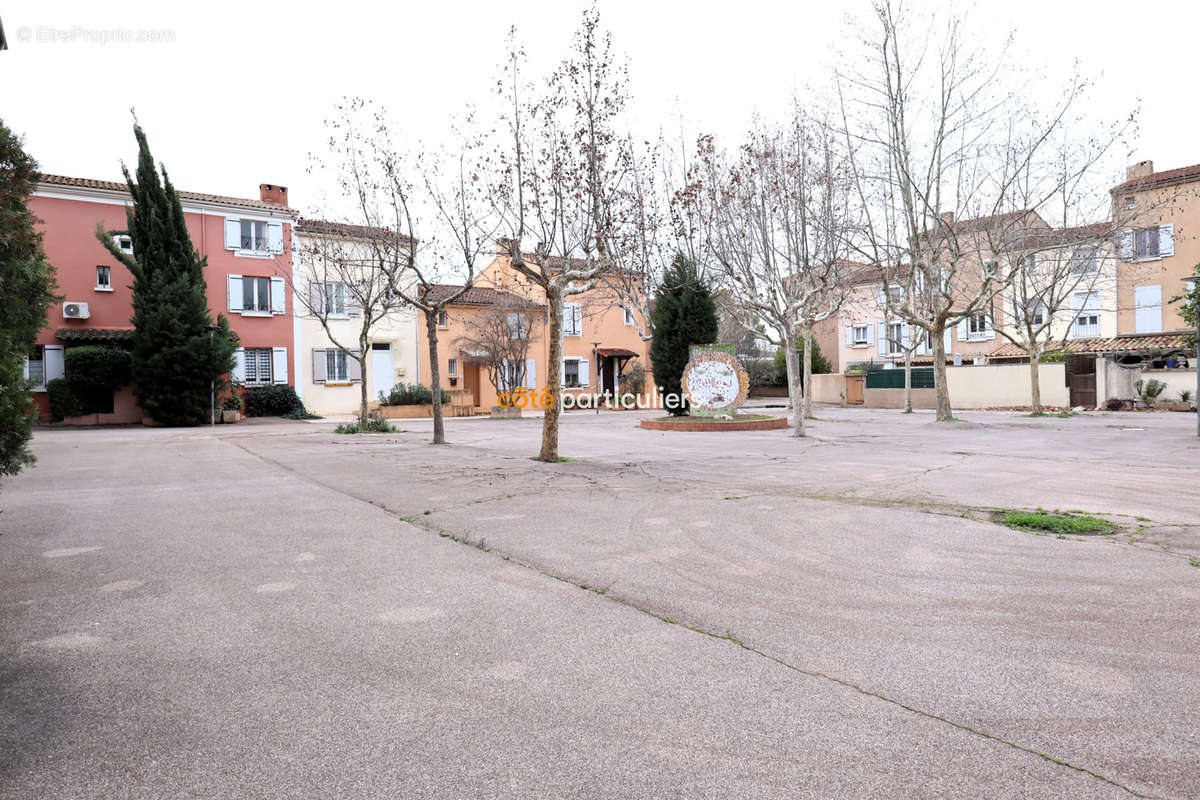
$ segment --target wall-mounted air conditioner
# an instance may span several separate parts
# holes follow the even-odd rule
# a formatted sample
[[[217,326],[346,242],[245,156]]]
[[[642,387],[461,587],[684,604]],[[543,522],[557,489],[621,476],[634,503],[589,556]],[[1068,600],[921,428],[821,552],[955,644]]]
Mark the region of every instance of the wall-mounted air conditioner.
[[[67,319],[86,319],[90,317],[88,303],[84,302],[65,302],[63,305],[63,316]]]

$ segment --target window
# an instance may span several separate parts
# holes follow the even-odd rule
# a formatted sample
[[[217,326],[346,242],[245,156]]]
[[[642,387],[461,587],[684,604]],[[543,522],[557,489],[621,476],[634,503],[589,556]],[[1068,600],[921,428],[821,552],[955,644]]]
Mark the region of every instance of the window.
[[[113,237],[116,247],[122,252],[128,255],[133,255],[133,250],[132,240],[131,236],[124,234],[118,234]]]
[[[45,371],[44,352],[43,347],[39,345],[34,347],[28,356],[27,367],[27,377],[31,380],[34,391],[44,391],[46,382],[45,377]]]
[[[635,321],[632,309],[626,307],[623,309],[624,313],[624,324],[627,326],[631,326],[635,325]]]
[[[1033,326],[1041,326],[1045,320],[1045,306],[1037,299],[1029,299],[1025,301],[1025,313],[1018,312],[1019,322],[1023,322],[1027,317]]]
[[[984,260],[982,266],[982,274],[984,278],[995,278],[998,273],[998,266],[996,261],[990,259],[988,260]],[[1033,256],[1029,257],[1032,263]]]
[[[457,359],[452,358],[448,360],[448,367],[447,372],[450,377],[458,377],[457,363]]]
[[[96,283],[96,290],[101,291],[111,291],[111,271],[109,266],[97,266],[96,269],[97,278]]]
[[[564,362],[564,370],[563,381],[566,386],[577,386],[581,385],[580,374],[580,363],[578,359],[566,359]]]
[[[1151,258],[1155,258],[1159,256],[1159,231],[1157,227],[1140,229],[1135,231],[1135,257],[1139,259]]]
[[[1134,209],[1136,205],[1136,200],[1135,196],[1130,195],[1123,198],[1123,203],[1125,210]]]
[[[1098,272],[1099,268],[1098,248],[1094,246],[1080,246],[1073,249],[1071,256],[1071,269],[1074,274],[1094,274]]]
[[[267,223],[262,221],[240,220],[240,227],[241,235],[240,249],[248,251],[268,252],[267,231]]]
[[[888,338],[888,352],[893,355],[898,354],[902,354],[904,350],[904,327],[902,323],[889,323],[887,328]]]
[[[1077,337],[1095,337],[1101,335],[1099,304],[1099,295],[1093,291],[1075,294],[1074,301],[1077,312],[1072,325],[1072,336]]]
[[[508,335],[510,339],[524,339],[527,335],[525,315],[518,312],[507,313],[507,325]]]
[[[320,304],[319,313],[334,316],[347,315],[347,289],[346,284],[339,282],[327,282],[320,285]]]
[[[563,336],[582,336],[582,306],[577,303],[564,303],[563,326]]]
[[[440,310],[437,315],[437,323],[438,327],[443,328],[448,327],[448,313],[444,310]]]
[[[868,325],[854,325],[852,341],[854,346],[866,345],[869,344],[868,335]]]
[[[272,380],[272,348],[246,348],[244,352],[243,377],[244,384],[248,386],[270,384]]]
[[[889,288],[888,293],[893,304],[898,305],[902,303],[904,298],[904,291],[903,287],[893,286]]]
[[[966,318],[966,331],[968,340],[977,339],[991,338],[992,333],[992,329],[988,313],[977,313],[971,315]]]
[[[270,313],[271,309],[270,294],[270,279],[266,277],[255,277],[247,276],[242,278],[243,286],[243,312],[261,312]]]
[[[326,383],[349,382],[349,363],[347,355],[344,351],[331,348],[326,351]]]

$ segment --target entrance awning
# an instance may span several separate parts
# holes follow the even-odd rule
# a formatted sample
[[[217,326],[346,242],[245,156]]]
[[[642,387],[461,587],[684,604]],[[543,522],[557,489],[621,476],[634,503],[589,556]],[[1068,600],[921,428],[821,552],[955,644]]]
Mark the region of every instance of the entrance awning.
[[[623,348],[607,348],[599,347],[596,351],[599,356],[607,358],[613,358],[626,359],[639,356],[636,352]]]
[[[132,342],[134,335],[134,328],[103,328],[82,327],[78,328],[56,328],[56,337],[59,341],[68,342],[101,342],[124,343]]]

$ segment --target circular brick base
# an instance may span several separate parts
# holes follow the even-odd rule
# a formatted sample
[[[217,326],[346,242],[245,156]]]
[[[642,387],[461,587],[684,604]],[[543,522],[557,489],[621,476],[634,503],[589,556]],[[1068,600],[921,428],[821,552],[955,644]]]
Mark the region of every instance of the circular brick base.
[[[678,418],[678,421],[649,418],[641,420],[641,427],[648,430],[677,431],[718,431],[723,432],[782,429],[788,427],[788,418],[784,416],[763,419],[704,422],[686,416]]]

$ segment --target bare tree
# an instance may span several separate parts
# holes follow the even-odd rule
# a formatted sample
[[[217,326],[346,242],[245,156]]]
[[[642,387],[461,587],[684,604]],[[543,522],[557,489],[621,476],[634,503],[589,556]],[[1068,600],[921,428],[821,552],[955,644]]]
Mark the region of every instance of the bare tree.
[[[928,335],[933,352],[938,421],[953,418],[946,381],[945,331],[961,321],[990,332],[997,326],[996,296],[1012,282],[1020,261],[1003,258],[1013,247],[1050,228],[1047,219],[1073,226],[1095,220],[1100,194],[1085,192],[1129,123],[1093,128],[1101,133],[1069,140],[1070,126],[1086,96],[1086,83],[1075,75],[1055,103],[1045,110],[1031,99],[1036,93],[1027,85],[1011,85],[1016,66],[1005,50],[994,55],[966,33],[962,17],[915,21],[907,10],[889,0],[875,0],[871,33],[864,43],[864,58],[848,57],[842,63],[865,65],[840,72],[838,82],[855,186],[865,219],[857,256],[881,270],[890,314]]]
[[[533,330],[534,316],[542,311],[541,307],[517,295],[512,295],[510,299],[470,314],[464,321],[465,333],[454,341],[464,361],[472,361],[482,366],[498,396],[526,384],[526,364],[530,345],[536,336]]]
[[[493,157],[492,200],[509,233],[500,243],[510,257],[512,268],[544,292],[549,312],[547,381],[554,400],[545,411],[539,460],[558,461],[558,443],[564,298],[593,290],[604,275],[613,271],[616,199],[626,162],[626,141],[616,132],[628,98],[626,70],[614,55],[610,35],[600,30],[597,11],[589,8],[573,38],[571,54],[552,74],[543,92],[535,93],[521,80],[522,50],[513,45],[499,89],[506,105],[507,141]],[[536,243],[529,252],[522,247],[525,241]]]
[[[470,289],[476,276],[475,265],[490,244],[495,231],[484,226],[488,211],[478,165],[469,157],[480,150],[477,142],[465,137],[456,153],[428,152],[416,163],[409,159],[385,110],[356,97],[337,105],[335,117],[327,123],[330,130],[329,156],[314,161],[334,174],[343,201],[361,232],[355,252],[362,256],[361,268],[373,270],[384,282],[386,294],[423,314],[427,333],[433,406],[433,444],[445,444],[438,342],[438,322],[447,308]],[[439,283],[449,276],[460,281],[454,284]],[[418,233],[423,211],[424,238]]]
[[[793,103],[791,118],[783,126],[758,125],[732,159],[717,149],[711,137],[702,137],[685,200],[697,215],[710,215],[713,221],[707,248],[727,302],[724,308],[747,330],[756,330],[762,322],[766,339],[784,349],[789,395],[794,414],[794,434],[804,436],[804,419],[811,414],[812,366],[811,362],[813,325],[837,313],[848,285],[843,255],[848,221],[843,167],[834,129]],[[797,363],[796,342],[803,337],[805,344],[803,365]]]
[[[356,362],[359,376],[366,376],[372,335],[391,315],[405,312],[408,308],[391,289],[389,275],[378,267],[372,256],[370,239],[391,238],[389,232],[364,229],[360,226],[319,220],[302,220],[297,227],[293,251],[294,271],[279,269],[294,294],[300,313],[317,319],[335,350],[327,352],[325,368],[327,380],[348,379],[347,359]],[[365,377],[360,383],[360,425],[367,425],[369,397]]]

